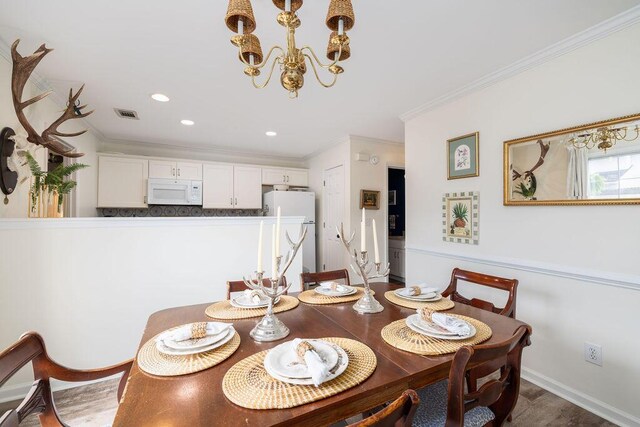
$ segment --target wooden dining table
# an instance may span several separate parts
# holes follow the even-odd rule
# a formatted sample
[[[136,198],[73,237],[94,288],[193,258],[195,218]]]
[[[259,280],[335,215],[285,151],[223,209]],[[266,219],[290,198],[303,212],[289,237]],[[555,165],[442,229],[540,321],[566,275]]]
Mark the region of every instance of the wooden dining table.
[[[326,425],[366,411],[396,398],[406,389],[417,389],[447,378],[453,354],[438,356],[423,356],[399,350],[386,343],[381,336],[381,329],[393,321],[405,318],[416,311],[395,305],[384,298],[384,292],[400,286],[386,283],[372,284],[377,299],[384,307],[384,311],[376,314],[359,314],[352,309],[352,303],[325,305],[310,305],[302,303],[294,309],[277,315],[290,329],[290,335],[283,340],[267,343],[255,342],[248,334],[260,318],[236,320],[232,323],[242,339],[239,349],[230,357],[214,367],[189,375],[166,377],[153,376],[140,370],[134,361],[113,426],[235,426],[246,425],[257,426],[302,425],[306,427]],[[254,410],[237,406],[226,398],[222,390],[222,380],[228,369],[241,360],[258,352],[272,348],[287,340],[295,338],[342,337],[363,342],[373,350],[377,358],[377,365],[373,374],[361,384],[331,397],[290,409]],[[155,313],[149,319],[140,342],[140,347],[157,334],[172,327],[188,323],[211,320],[205,314],[206,304],[166,309]],[[472,317],[485,323],[492,329],[492,337],[485,343],[495,343],[507,340],[523,322],[473,307],[457,303],[454,308],[446,312]]]

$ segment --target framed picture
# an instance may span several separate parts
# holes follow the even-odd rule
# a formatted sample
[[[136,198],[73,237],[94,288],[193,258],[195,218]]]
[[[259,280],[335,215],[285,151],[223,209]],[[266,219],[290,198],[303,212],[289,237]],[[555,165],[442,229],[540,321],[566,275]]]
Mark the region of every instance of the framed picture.
[[[396,204],[396,190],[390,190],[388,193],[388,205],[393,206],[397,205]]]
[[[380,191],[370,190],[361,190],[360,208],[379,210],[380,206]]]
[[[477,245],[479,242],[479,227],[478,212],[479,192],[461,192],[459,193],[445,193],[442,199],[442,221],[443,241]]]
[[[473,133],[454,138],[447,141],[447,162],[448,180],[455,179],[479,176],[479,132]]]

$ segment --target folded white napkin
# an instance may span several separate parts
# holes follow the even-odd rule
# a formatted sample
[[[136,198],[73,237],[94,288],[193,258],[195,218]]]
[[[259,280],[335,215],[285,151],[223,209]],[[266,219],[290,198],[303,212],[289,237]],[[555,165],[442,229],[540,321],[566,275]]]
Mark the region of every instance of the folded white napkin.
[[[261,302],[268,297],[261,291],[259,290],[252,290],[248,289],[244,291],[244,296],[252,302],[252,303],[257,304]]]
[[[339,292],[343,292],[347,290],[346,286],[345,286],[338,282],[334,281],[329,281],[325,282],[321,282],[319,286],[325,289],[329,289],[334,290]]]
[[[420,289],[420,293],[418,295],[422,296],[423,295],[427,295],[432,294],[432,297],[436,295],[438,291],[438,288],[433,287],[429,287],[426,283],[422,283],[413,285],[407,287],[409,290],[410,295],[415,296],[416,296],[415,291],[414,293],[412,289],[413,287],[417,287]]]
[[[171,331],[166,331],[159,335],[156,341],[170,340],[176,342],[183,341],[191,339],[192,333],[192,324],[188,324]],[[232,324],[219,322],[207,322],[206,335],[216,335],[223,332],[233,326]]]
[[[324,363],[319,355],[316,351],[306,351],[304,354],[304,360],[306,364],[314,385],[317,387],[324,382],[329,374],[329,367]],[[303,340],[297,338],[293,340],[293,351],[297,353],[297,347]]]
[[[431,315],[432,322],[450,332],[455,333],[458,335],[463,336],[469,335],[471,331],[468,323],[457,318],[452,316],[437,312],[433,312]]]

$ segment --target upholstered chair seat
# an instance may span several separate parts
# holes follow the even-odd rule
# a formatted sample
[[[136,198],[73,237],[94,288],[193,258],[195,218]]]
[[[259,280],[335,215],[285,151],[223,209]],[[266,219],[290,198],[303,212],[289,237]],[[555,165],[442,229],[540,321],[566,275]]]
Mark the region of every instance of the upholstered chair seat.
[[[448,380],[444,380],[423,388],[417,391],[421,403],[418,407],[413,422],[413,426],[418,427],[441,427],[445,426],[447,414]],[[485,407],[476,407],[465,413],[464,418],[464,427],[480,427],[493,420],[495,416],[489,408]]]

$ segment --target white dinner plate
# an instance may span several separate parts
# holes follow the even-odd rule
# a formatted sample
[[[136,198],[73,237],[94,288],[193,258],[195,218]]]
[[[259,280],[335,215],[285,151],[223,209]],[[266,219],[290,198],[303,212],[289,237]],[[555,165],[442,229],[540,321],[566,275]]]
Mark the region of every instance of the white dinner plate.
[[[420,301],[436,301],[442,298],[437,288],[430,287],[425,289],[421,295],[415,296],[411,295],[411,290],[408,286],[404,288],[397,289],[393,292],[397,296],[406,299]]]
[[[326,296],[346,296],[354,294],[358,291],[355,287],[338,284],[336,291],[332,290],[329,286],[319,286],[314,289],[316,293]]]
[[[213,350],[225,344],[230,341],[233,337],[235,333],[235,329],[232,327],[227,330],[227,335],[222,339],[208,346],[194,349],[180,350],[173,349],[165,345],[162,341],[156,342],[156,346],[158,350],[162,353],[169,355],[179,356],[183,356],[201,353]]]
[[[349,361],[347,353],[340,346],[330,343],[324,342],[332,347],[338,353],[338,363],[331,369],[329,374],[324,382],[330,381],[336,378],[343,373],[347,369]],[[278,374],[271,369],[271,364],[265,363],[264,366],[268,374],[280,381],[291,384],[298,385],[313,385],[313,380],[310,378],[291,378],[284,376]],[[293,348],[289,350],[293,352]],[[265,361],[268,359],[265,356]]]
[[[255,303],[249,298],[245,295],[240,296],[230,300],[231,305],[237,308],[260,308],[267,307],[269,303],[269,298],[262,299],[260,303]],[[278,302],[280,298],[278,297],[274,302],[274,306]]]
[[[312,377],[308,370],[306,364],[302,362],[296,353],[294,347],[293,340],[279,345],[269,351],[264,361],[265,367],[269,365],[269,371],[273,372],[280,376],[295,379],[308,379]],[[314,348],[316,352],[323,361],[323,363],[331,369],[337,365],[339,357],[338,353],[330,343],[319,340],[307,340]]]
[[[220,332],[216,334],[208,335],[202,338],[184,340],[182,341],[174,341],[170,339],[163,339],[162,341],[165,346],[171,348],[175,350],[185,350],[196,349],[209,346],[223,339],[227,336],[228,332],[228,328],[226,328]]]
[[[473,325],[469,323],[470,329],[470,334],[465,336],[453,335],[445,335],[437,333],[430,332],[416,325],[415,321],[416,317],[420,318],[418,314],[414,314],[405,319],[406,325],[415,332],[424,335],[445,340],[464,340],[473,337],[476,333],[476,329]]]

